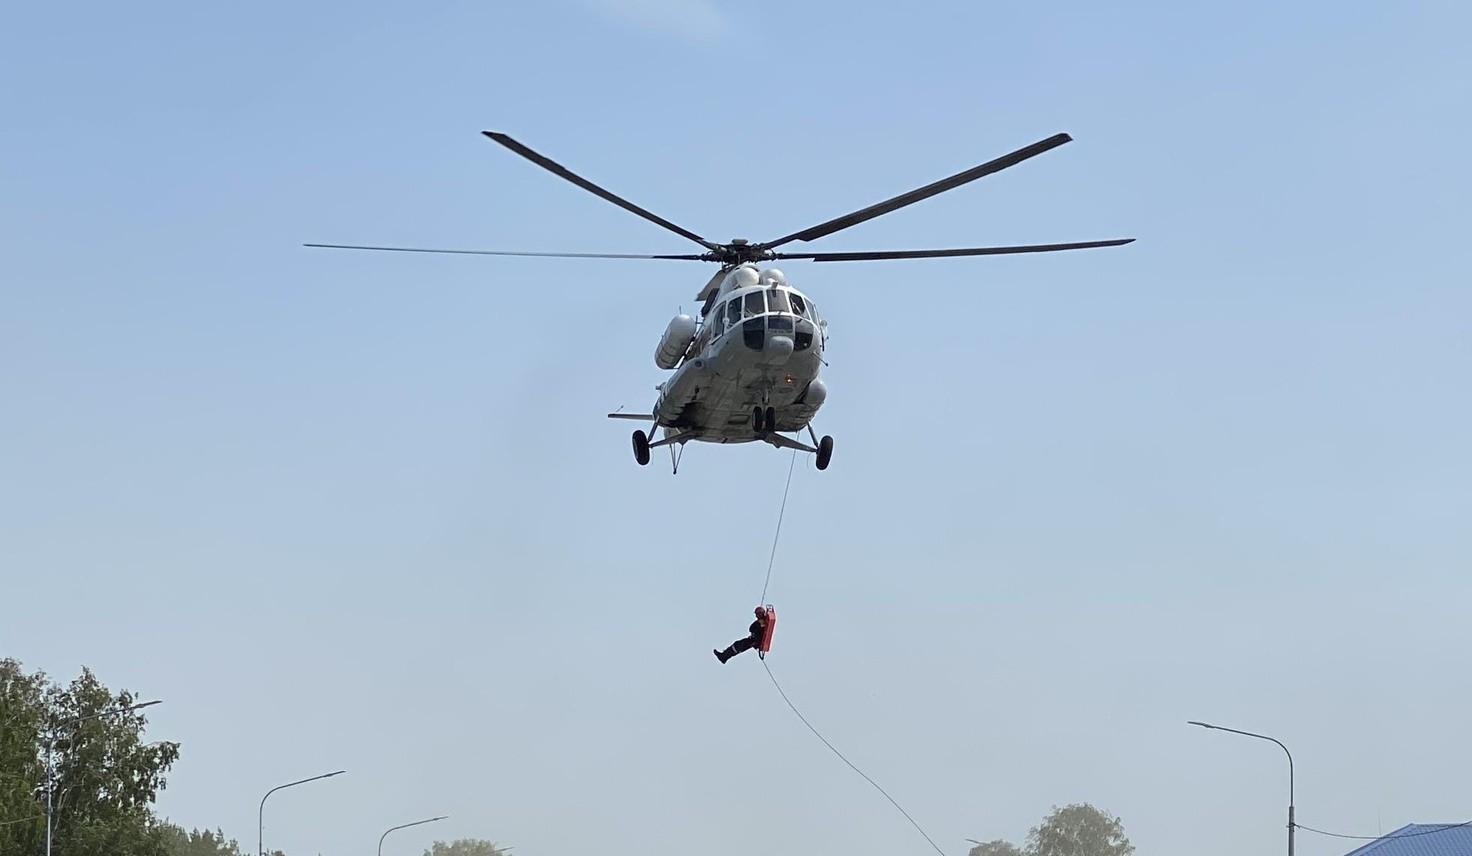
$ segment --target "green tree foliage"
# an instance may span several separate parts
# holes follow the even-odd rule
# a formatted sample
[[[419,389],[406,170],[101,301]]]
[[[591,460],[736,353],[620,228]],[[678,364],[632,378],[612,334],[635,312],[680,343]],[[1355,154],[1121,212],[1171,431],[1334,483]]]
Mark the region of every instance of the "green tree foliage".
[[[1043,821],[1029,832],[1025,847],[1020,848],[1004,840],[995,840],[979,844],[969,852],[969,856],[1130,856],[1135,849],[1125,835],[1120,819],[1109,815],[1088,804],[1071,804],[1061,808],[1055,807]]]
[[[43,673],[26,674],[16,660],[0,659],[0,825],[0,853],[41,853],[44,848],[44,819],[47,746],[55,772],[53,856],[171,856],[169,830],[153,816],[152,806],[158,792],[166,786],[165,775],[178,756],[178,743],[145,743],[142,738],[147,721],[143,711],[101,717],[84,717],[136,703],[139,699],[127,691],[112,693],[87,669],[67,686],[55,684]]]
[[[196,829],[186,832],[183,828],[170,825],[167,829],[171,856],[240,856],[240,850],[237,841],[226,839],[221,831],[200,830]]]
[[[186,832],[183,828],[170,824],[164,824],[164,831],[170,856],[249,856],[253,852],[247,848],[242,849],[237,841],[225,837],[219,829],[213,831],[196,829]],[[267,851],[267,856],[285,856],[279,851]]]
[[[31,831],[41,813],[33,792],[42,777],[36,746],[43,720],[45,682],[43,676],[25,675],[12,660],[0,660],[0,825],[0,853],[19,852],[20,843],[31,840]]]
[[[1087,804],[1071,804],[1061,808],[1055,807],[1042,823],[1030,831],[1027,842],[1027,851],[1030,856],[1130,856],[1135,849],[1126,836],[1120,819]]]
[[[1006,841],[999,839],[978,844],[969,851],[969,856],[1024,856],[1023,851],[1016,846]]]
[[[502,848],[492,842],[480,839],[459,839],[452,842],[435,841],[431,847],[425,851],[424,856],[505,856],[509,855],[510,848]]]

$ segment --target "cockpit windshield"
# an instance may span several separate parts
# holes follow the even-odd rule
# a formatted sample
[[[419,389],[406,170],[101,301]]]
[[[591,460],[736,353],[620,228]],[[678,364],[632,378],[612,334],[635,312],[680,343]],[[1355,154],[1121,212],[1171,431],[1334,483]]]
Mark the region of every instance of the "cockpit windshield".
[[[808,315],[805,299],[800,295],[789,293],[788,296],[790,300],[793,313],[807,317]]]
[[[744,298],[745,304],[745,317],[759,316],[765,313],[765,309],[762,291],[754,291],[746,294]]]
[[[772,288],[767,291],[769,311],[774,312],[788,312],[790,311],[786,292],[780,289]]]

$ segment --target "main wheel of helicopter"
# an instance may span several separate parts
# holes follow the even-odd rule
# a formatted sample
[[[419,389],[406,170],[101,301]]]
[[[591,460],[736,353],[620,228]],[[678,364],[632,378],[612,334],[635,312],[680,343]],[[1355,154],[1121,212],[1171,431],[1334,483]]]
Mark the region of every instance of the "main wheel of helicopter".
[[[833,438],[828,435],[824,435],[819,442],[816,455],[816,466],[818,470],[826,470],[831,460],[833,449]]]
[[[634,456],[638,464],[642,466],[647,465],[650,460],[650,450],[648,437],[643,430],[635,430],[632,435],[632,441]]]
[[[753,429],[756,433],[761,434],[767,429],[765,416],[766,412],[760,405],[753,408]]]
[[[774,431],[777,423],[775,409],[774,407],[769,406],[765,408],[764,425],[765,430],[769,432]]]

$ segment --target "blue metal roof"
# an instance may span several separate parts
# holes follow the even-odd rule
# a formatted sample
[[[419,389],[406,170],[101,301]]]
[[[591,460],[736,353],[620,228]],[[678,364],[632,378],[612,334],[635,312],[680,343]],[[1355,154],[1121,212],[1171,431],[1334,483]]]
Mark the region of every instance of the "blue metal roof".
[[[1347,856],[1472,856],[1472,824],[1409,824],[1350,852]]]

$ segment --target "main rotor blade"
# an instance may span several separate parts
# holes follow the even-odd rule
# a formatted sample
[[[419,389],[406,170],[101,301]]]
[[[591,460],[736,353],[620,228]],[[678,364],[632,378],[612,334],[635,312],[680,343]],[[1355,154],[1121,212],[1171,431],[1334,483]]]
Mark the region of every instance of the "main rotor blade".
[[[520,143],[504,133],[483,130],[484,135],[512,151],[549,171],[600,197],[630,212],[712,250],[717,246],[696,234],[670,222],[577,175],[566,168]]]
[[[1035,253],[1118,246],[1134,242],[1133,238],[1099,241],[1034,245],[921,250],[851,252],[801,253],[797,254],[781,253],[773,254],[776,259],[805,259],[822,262],[909,259]]]
[[[811,241],[920,201],[1009,167],[1071,141],[1071,137],[1064,132],[1053,136],[972,168],[920,188],[834,219],[761,245],[765,249],[774,248],[794,240]]]
[[[500,251],[459,249],[418,248],[304,243],[304,247],[398,252],[530,257],[565,258],[628,259],[695,260],[707,260],[704,255],[694,254],[677,254],[656,255],[634,254],[576,253]]]

